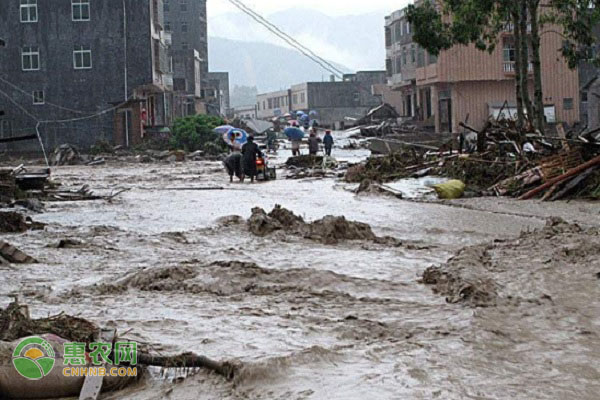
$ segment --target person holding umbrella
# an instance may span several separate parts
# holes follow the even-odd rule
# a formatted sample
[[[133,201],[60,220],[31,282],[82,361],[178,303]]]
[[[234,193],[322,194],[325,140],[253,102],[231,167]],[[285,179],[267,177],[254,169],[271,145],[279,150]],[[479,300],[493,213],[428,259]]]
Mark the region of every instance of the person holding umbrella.
[[[252,183],[254,182],[255,178],[258,174],[256,165],[257,157],[264,157],[258,146],[254,141],[254,136],[248,136],[247,143],[243,145],[242,149],[243,161],[243,166],[244,174],[250,177]]]

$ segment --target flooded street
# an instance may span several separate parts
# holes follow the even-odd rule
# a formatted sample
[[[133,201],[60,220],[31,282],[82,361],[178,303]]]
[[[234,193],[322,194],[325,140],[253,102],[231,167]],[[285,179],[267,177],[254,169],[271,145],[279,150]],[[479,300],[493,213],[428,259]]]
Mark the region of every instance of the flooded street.
[[[34,318],[64,312],[116,329],[125,337],[149,345],[153,352],[169,355],[190,351],[220,360],[236,360],[244,367],[232,383],[202,371],[184,380],[148,379],[125,391],[103,397],[113,399],[505,399],[596,399],[600,388],[600,337],[600,281],[593,274],[600,273],[597,205],[544,206],[505,200],[469,199],[448,204],[405,201],[377,195],[356,196],[343,183],[332,179],[291,181],[281,176],[276,181],[254,184],[229,184],[220,162],[192,162],[173,164],[123,164],[94,167],[59,167],[52,174],[67,187],[90,186],[92,190],[105,195],[117,189],[131,189],[111,201],[49,203],[46,212],[32,217],[47,224],[46,230],[2,237],[37,259],[41,264],[1,267],[0,299],[4,307],[14,295],[29,306]],[[332,246],[280,231],[264,237],[254,236],[239,217],[249,218],[255,206],[270,211],[277,203],[311,222],[330,214],[369,224],[378,236],[391,236],[403,242],[399,246],[363,241],[345,241]],[[472,289],[482,282],[492,282],[485,305],[445,301],[453,294],[421,283],[421,278],[427,267],[445,265],[454,283],[466,279]],[[583,232],[569,229],[534,234],[520,234],[546,228],[546,218],[559,215],[569,222],[581,222]],[[75,248],[59,249],[51,246],[64,238],[81,241]],[[468,279],[485,265],[490,276]],[[363,155],[348,153],[348,160]]]

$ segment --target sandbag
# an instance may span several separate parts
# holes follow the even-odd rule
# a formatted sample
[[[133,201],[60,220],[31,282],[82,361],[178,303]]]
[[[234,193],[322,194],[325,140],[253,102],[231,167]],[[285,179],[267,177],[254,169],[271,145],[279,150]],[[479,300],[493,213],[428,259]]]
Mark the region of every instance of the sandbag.
[[[462,181],[458,180],[453,180],[440,184],[434,185],[433,187],[437,194],[440,199],[457,199],[463,196],[466,186]]]

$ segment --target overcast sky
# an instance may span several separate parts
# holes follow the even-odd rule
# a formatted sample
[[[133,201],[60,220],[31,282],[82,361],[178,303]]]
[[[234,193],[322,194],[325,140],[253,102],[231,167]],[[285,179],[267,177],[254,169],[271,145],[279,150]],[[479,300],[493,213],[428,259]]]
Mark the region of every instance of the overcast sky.
[[[243,0],[244,3],[258,12],[267,14],[281,10],[296,7],[311,8],[322,12],[329,15],[339,15],[358,14],[367,12],[382,11],[391,12],[401,8],[410,3],[410,0],[309,0],[304,0],[297,2],[289,2],[278,0]],[[208,0],[208,12],[209,16],[213,16],[238,10],[227,0]]]

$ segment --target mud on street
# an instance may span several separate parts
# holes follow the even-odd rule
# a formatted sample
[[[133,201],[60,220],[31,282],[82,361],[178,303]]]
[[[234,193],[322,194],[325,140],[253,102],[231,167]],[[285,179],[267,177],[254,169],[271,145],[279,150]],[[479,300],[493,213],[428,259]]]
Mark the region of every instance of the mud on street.
[[[229,184],[220,162],[190,162],[167,164],[123,164],[92,167],[61,167],[53,170],[53,177],[73,189],[87,183],[94,192],[107,194],[116,188],[132,189],[111,201],[47,203],[45,212],[31,215],[35,221],[47,223],[46,229],[0,236],[40,262],[36,264],[1,266],[0,299],[4,308],[16,294],[36,318],[63,312],[118,330],[124,337],[149,345],[153,352],[168,355],[192,351],[215,359],[240,362],[242,369],[232,382],[206,372],[171,371],[167,376],[156,373],[124,391],[102,395],[104,399],[519,399],[597,399],[600,391],[600,260],[600,217],[596,204],[518,202],[514,200],[470,199],[443,203],[405,201],[378,195],[355,195],[334,179],[288,181],[284,179],[261,184]],[[367,224],[372,233],[326,240],[316,221],[330,215]],[[282,220],[273,230],[268,215],[279,204],[306,223],[290,230]],[[250,218],[263,218],[267,230],[251,229]],[[56,248],[61,239],[72,245]],[[220,187],[224,190],[189,190]]]

